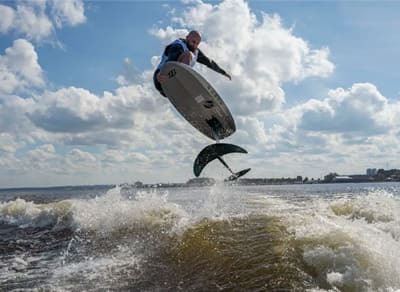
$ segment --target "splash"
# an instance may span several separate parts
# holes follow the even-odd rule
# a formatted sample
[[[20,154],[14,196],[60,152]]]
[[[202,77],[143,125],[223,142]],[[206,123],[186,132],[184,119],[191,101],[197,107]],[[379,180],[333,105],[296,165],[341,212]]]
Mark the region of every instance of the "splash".
[[[71,203],[67,200],[54,203],[44,204],[36,204],[19,198],[15,200],[3,203],[0,203],[0,221],[13,225],[17,225],[22,228],[27,227],[43,227],[49,225],[54,225],[64,223],[70,220],[70,211]]]
[[[233,212],[232,207],[234,205],[232,201],[235,197],[234,188],[225,184],[222,182],[218,182],[206,191],[205,198],[202,204],[193,217],[194,217],[195,221],[199,221],[205,218],[217,220],[218,219],[227,219],[231,216]]]
[[[168,193],[161,194],[157,191],[138,191],[132,195],[127,197],[122,194],[120,188],[117,187],[107,192],[105,195],[89,200],[76,200],[72,202],[72,211],[74,220],[80,230],[106,235],[114,233],[120,233],[139,232],[144,233],[150,231],[166,233],[184,224],[187,218],[187,214],[179,205],[168,202]]]
[[[400,288],[400,230],[400,198],[387,189],[359,189],[352,193],[345,189],[341,192],[329,192],[315,196],[307,187],[243,187],[218,185],[208,188],[157,189],[147,190],[132,189],[127,191],[117,187],[92,198],[63,200],[55,203],[39,204],[19,199],[0,204],[0,222],[3,226],[4,235],[8,236],[7,230],[13,230],[15,237],[0,239],[0,249],[6,253],[0,261],[0,281],[9,288],[31,287],[33,283],[45,290],[91,290],[94,282],[98,289],[143,290],[209,290],[228,289],[279,290],[340,291],[394,291]],[[13,286],[17,278],[22,279],[17,286]],[[67,227],[57,231],[56,225]]]
[[[319,198],[313,201],[311,206],[290,219],[291,229],[296,235],[297,244],[303,251],[303,256],[308,266],[308,272],[314,275],[320,287],[327,289],[349,290],[354,291],[399,288],[400,261],[399,222],[400,200],[388,192],[380,190],[354,197],[329,200]]]
[[[31,227],[39,227],[52,226],[61,224],[73,230],[106,234],[124,232],[156,230],[164,232],[167,232],[185,225],[188,215],[179,205],[169,202],[167,192],[161,193],[158,191],[139,191],[129,196],[124,196],[119,187],[110,190],[104,195],[89,199],[72,199],[49,203],[39,204],[19,198],[15,200],[3,203],[0,203],[0,221],[7,224],[16,225],[22,228]]]
[[[78,261],[67,262],[60,266],[55,267],[51,279],[48,280],[49,284],[43,285],[43,288],[53,290],[57,287],[57,291],[61,286],[63,291],[67,290],[72,290],[91,291],[95,285],[93,283],[101,283],[101,290],[114,290],[120,288],[129,287],[129,284],[138,279],[141,275],[141,263],[142,259],[136,250],[134,245],[119,245],[112,250],[91,256],[87,256],[83,257]]]

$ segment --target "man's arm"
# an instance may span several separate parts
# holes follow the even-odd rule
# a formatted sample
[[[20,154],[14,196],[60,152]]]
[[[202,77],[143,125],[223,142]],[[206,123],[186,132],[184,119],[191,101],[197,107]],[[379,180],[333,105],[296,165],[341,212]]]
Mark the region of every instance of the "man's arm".
[[[197,61],[202,64],[219,73],[231,79],[231,76],[215,62],[209,58],[200,50],[198,50],[198,56]]]
[[[181,45],[177,44],[174,44],[167,47],[165,52],[168,57],[167,63],[169,61],[177,61],[179,57],[184,51]]]
[[[179,57],[184,51],[181,45],[177,44],[166,46],[164,54],[168,56],[168,58],[166,62],[171,61],[177,61]],[[165,82],[168,78],[168,76],[160,73],[161,72],[156,72],[156,77],[157,81],[161,83]]]

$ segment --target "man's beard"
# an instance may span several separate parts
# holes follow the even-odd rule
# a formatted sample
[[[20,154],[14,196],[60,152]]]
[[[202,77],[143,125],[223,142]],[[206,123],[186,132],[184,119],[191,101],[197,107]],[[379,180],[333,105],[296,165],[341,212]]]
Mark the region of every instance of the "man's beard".
[[[192,52],[194,53],[195,52],[195,48],[189,44],[187,44],[188,49]]]

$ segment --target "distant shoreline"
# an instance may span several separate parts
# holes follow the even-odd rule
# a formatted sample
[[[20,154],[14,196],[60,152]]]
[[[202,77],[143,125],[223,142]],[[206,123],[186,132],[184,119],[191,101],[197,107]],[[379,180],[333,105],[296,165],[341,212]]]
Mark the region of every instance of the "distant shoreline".
[[[214,185],[220,183],[217,181],[213,182],[205,183],[159,183],[138,185],[125,183],[121,184],[92,185],[72,185],[58,186],[18,187],[14,187],[0,188],[0,192],[15,191],[24,191],[47,190],[88,190],[111,189],[116,187],[120,187],[124,189],[132,188],[143,189],[168,188],[200,187],[205,187]],[[374,180],[368,181],[335,181],[327,182],[323,180],[316,181],[303,183],[304,182],[277,182],[271,183],[250,182],[254,179],[247,179],[246,178],[247,182],[240,180],[236,182],[225,183],[228,185],[246,186],[289,185],[309,185],[320,184],[318,185],[327,184],[341,184],[378,183],[400,183],[400,180],[378,181]],[[259,180],[258,178],[253,180]]]

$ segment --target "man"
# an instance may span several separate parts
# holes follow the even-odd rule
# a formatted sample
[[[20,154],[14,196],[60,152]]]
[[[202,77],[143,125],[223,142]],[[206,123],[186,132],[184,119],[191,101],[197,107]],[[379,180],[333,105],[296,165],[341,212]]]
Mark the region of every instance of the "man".
[[[166,47],[163,53],[161,61],[154,73],[153,78],[154,84],[156,88],[162,95],[166,97],[166,96],[162,89],[161,84],[167,80],[168,76],[160,73],[161,68],[166,62],[171,61],[176,61],[181,62],[193,67],[196,61],[225,76],[231,80],[231,76],[227,72],[221,68],[212,60],[207,57],[198,47],[201,41],[201,37],[199,31],[191,30],[185,39],[178,39],[166,46]]]

